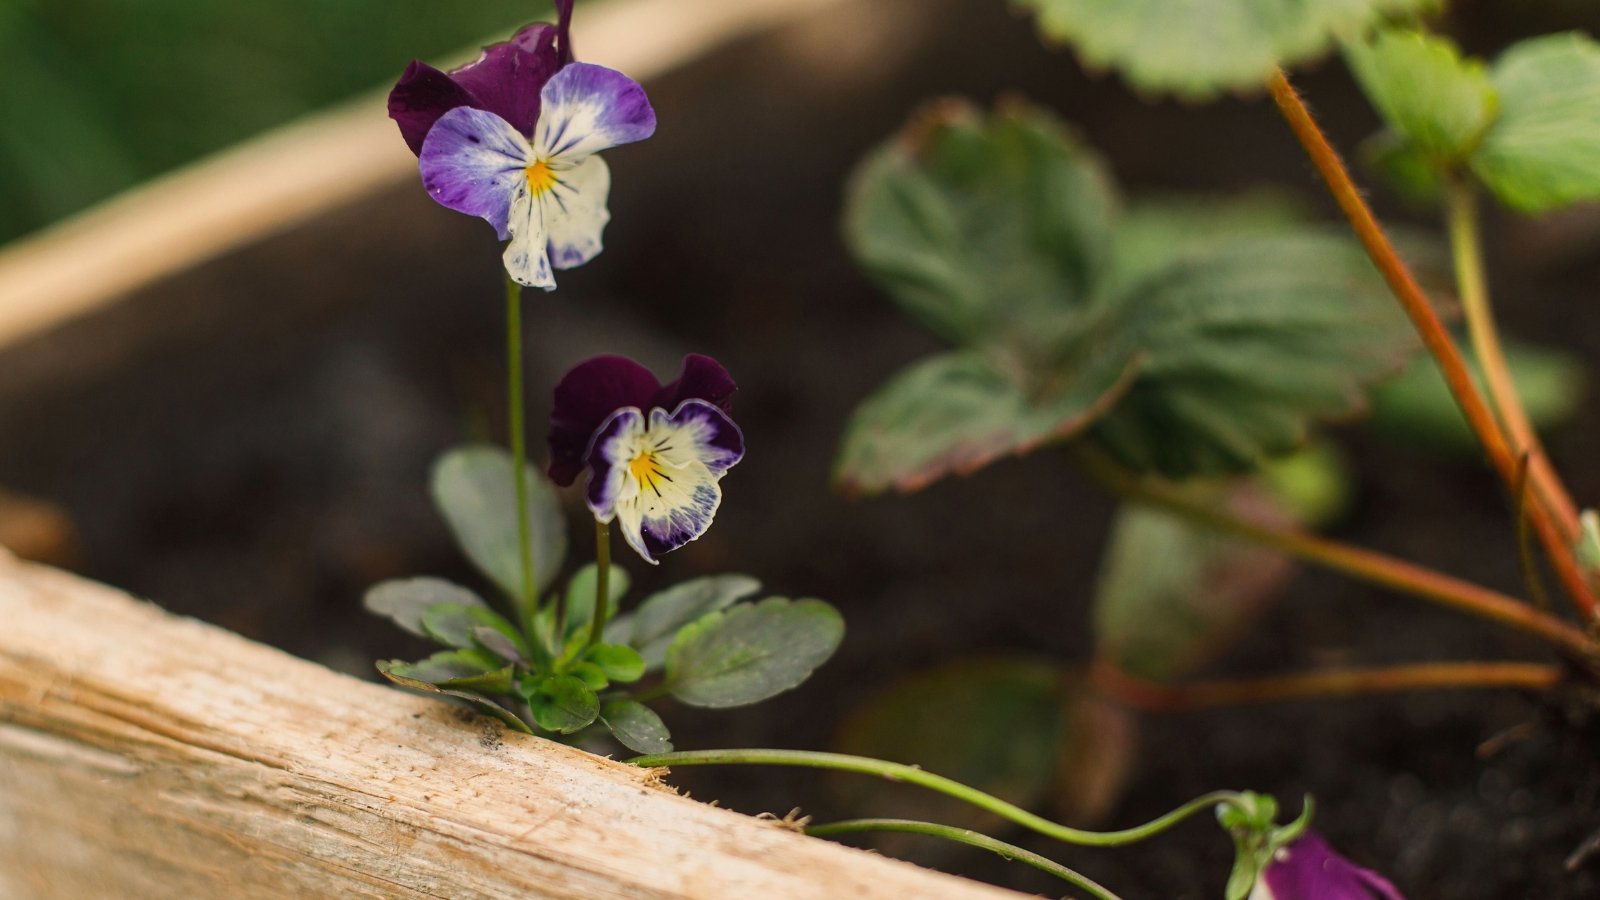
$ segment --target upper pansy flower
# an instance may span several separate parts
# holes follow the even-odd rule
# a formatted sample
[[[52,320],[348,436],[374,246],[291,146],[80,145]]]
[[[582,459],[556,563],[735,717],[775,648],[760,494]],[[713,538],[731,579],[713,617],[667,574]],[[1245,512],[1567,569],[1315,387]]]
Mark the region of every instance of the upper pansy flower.
[[[1358,866],[1341,856],[1316,832],[1308,831],[1291,843],[1277,850],[1256,881],[1248,900],[1404,900],[1399,891],[1381,875]]]
[[[686,355],[679,378],[663,387],[647,368],[623,356],[598,356],[581,363],[566,374],[556,387],[549,440],[552,458],[548,473],[557,484],[569,486],[586,467],[590,472],[586,492],[587,504],[600,523],[618,522],[625,540],[648,562],[701,536],[709,527],[721,501],[720,477],[744,456],[743,435],[728,415],[735,384],[721,365],[707,355]]]

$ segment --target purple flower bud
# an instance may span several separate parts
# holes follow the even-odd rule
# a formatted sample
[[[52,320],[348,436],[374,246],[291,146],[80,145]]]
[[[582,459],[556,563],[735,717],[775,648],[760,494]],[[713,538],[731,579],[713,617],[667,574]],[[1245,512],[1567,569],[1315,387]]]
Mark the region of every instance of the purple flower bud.
[[[1374,872],[1357,866],[1335,852],[1329,844],[1315,832],[1307,831],[1291,844],[1279,849],[1258,878],[1248,900],[1405,900],[1399,891],[1386,879]]]

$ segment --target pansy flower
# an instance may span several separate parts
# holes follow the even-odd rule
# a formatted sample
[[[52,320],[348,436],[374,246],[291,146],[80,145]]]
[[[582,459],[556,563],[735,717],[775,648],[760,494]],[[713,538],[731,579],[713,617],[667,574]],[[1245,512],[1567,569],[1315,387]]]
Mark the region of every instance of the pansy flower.
[[[571,485],[586,468],[589,472],[586,494],[587,505],[600,523],[618,522],[625,540],[648,562],[701,536],[709,527],[721,501],[720,478],[744,456],[743,434],[729,416],[734,383],[723,367],[710,357],[692,353],[684,358],[680,377],[663,387],[647,368],[623,356],[595,356],[567,372],[555,390],[549,441],[552,457],[548,474],[559,486]]]
[[[601,66],[572,62],[567,30],[572,4],[561,2],[561,24],[525,26],[508,42],[488,47],[477,62],[448,74],[414,61],[390,96],[390,112],[418,157],[424,187],[437,202],[456,211],[485,218],[508,245],[503,258],[508,272],[520,284],[554,290],[553,270],[580,266],[601,252],[611,175],[598,152],[649,137],[655,130],[655,115],[641,87],[623,74]]]
[[[1381,875],[1358,866],[1341,856],[1316,832],[1308,831],[1291,843],[1277,850],[1256,881],[1248,900],[1404,900],[1399,891]]]

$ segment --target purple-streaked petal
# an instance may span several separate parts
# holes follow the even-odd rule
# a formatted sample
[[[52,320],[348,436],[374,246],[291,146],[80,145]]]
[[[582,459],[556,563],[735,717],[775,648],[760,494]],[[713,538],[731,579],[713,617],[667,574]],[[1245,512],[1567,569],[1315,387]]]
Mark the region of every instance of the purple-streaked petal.
[[[708,530],[721,501],[721,490],[716,476],[698,462],[686,467],[655,471],[631,498],[626,487],[616,506],[616,517],[625,540],[647,563],[656,564],[659,556],[699,538]]]
[[[548,441],[552,453],[548,473],[554,482],[562,486],[571,485],[588,462],[586,457],[597,430],[617,410],[630,407],[642,410],[649,409],[659,384],[653,373],[638,363],[623,356],[603,355],[588,359],[569,370],[555,388]]]
[[[526,169],[529,152],[527,141],[505,120],[492,113],[467,107],[458,107],[441,116],[424,141],[419,158],[419,167],[425,189],[440,204],[459,212],[482,217],[493,225],[502,240],[510,236],[508,219],[516,199],[528,192]]]
[[[591,472],[585,493],[587,505],[600,523],[609,523],[616,515],[619,502],[633,500],[640,490],[640,483],[629,473],[629,464],[637,455],[645,439],[646,419],[639,409],[631,407],[617,410],[606,419],[594,433],[590,448]]]
[[[525,136],[532,134],[541,114],[541,94],[546,83],[564,64],[558,46],[558,27],[536,22],[522,28],[508,41],[486,46],[477,61],[450,72],[450,77],[474,98],[470,105],[499,115]]]
[[[705,466],[713,476],[719,477],[741,460],[744,454],[744,442],[741,430],[721,409],[702,400],[692,399],[683,402],[671,413],[659,408],[651,411],[649,431],[650,448],[670,468],[685,468],[697,463]]]
[[[549,160],[562,159],[574,161],[611,147],[644,139],[655,131],[656,117],[641,86],[622,73],[600,66],[584,63],[572,63],[563,68],[546,82],[542,94],[542,107],[533,143],[539,158]]]
[[[1315,832],[1308,831],[1288,846],[1279,850],[1260,876],[1250,900],[1404,900],[1399,891],[1380,875],[1355,865],[1338,854]]]
[[[601,252],[603,231],[610,218],[606,205],[610,184],[609,168],[599,156],[591,156],[574,166],[555,169],[556,181],[550,189],[538,197],[542,205],[550,260],[556,269],[570,269],[588,262]]]
[[[543,204],[529,193],[525,176],[523,187],[515,196],[507,222],[509,241],[503,254],[503,262],[509,276],[519,284],[551,291],[556,287],[547,253],[548,242],[543,213]]]
[[[703,400],[719,408],[726,413],[731,413],[731,401],[737,387],[728,372],[714,358],[701,354],[689,354],[684,357],[679,377],[662,388],[651,401],[651,406],[674,411],[684,400],[691,399]]]
[[[433,126],[445,113],[457,107],[473,105],[473,97],[447,74],[420,61],[412,61],[388,97],[388,114],[398,125],[403,138],[414,154],[420,154],[426,137]]]

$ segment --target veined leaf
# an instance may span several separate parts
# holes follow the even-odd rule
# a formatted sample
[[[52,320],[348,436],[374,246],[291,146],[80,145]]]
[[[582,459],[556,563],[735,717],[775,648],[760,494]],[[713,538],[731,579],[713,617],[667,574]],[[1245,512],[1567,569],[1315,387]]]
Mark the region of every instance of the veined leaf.
[[[617,618],[606,628],[606,643],[629,645],[638,650],[649,671],[664,666],[669,647],[680,629],[709,613],[718,611],[760,590],[760,581],[749,576],[736,574],[723,574],[692,579],[659,591],[644,600],[635,612]]]
[[[753,704],[799,685],[836,650],[845,632],[842,618],[832,606],[815,599],[792,600],[774,597],[709,614],[679,631],[667,655],[665,683],[675,697],[693,706],[727,707]]]
[[[364,606],[371,613],[389,618],[403,629],[420,637],[432,637],[423,629],[422,618],[429,608],[443,604],[486,607],[484,601],[473,591],[442,579],[425,577],[385,581],[369,589],[364,598]]]
[[[468,558],[510,597],[520,599],[524,596],[518,539],[514,463],[510,454],[496,446],[476,445],[453,449],[440,458],[433,469],[432,490],[435,503]],[[567,545],[565,525],[554,490],[548,481],[530,468],[525,470],[530,528],[529,541],[539,590],[550,583],[564,561]]]
[[[1600,44],[1580,33],[1566,33],[1523,41],[1510,48],[1492,65],[1491,78],[1500,100],[1500,115],[1471,160],[1472,169],[1505,204],[1524,212],[1537,212],[1583,200],[1600,199]]]
[[[1412,31],[1383,31],[1369,40],[1346,43],[1345,55],[1362,88],[1393,131],[1437,166],[1446,166],[1469,155],[1494,121],[1497,95],[1481,62],[1463,58],[1455,45],[1446,38]]]
[[[470,691],[442,688],[406,673],[409,665],[398,661],[380,662],[376,664],[378,670],[386,679],[399,686],[423,693],[442,695],[463,701],[479,712],[492,716],[516,731],[531,734],[533,730],[514,714],[485,697]]]
[[[621,744],[638,753],[649,754],[671,752],[673,748],[667,727],[655,712],[637,701],[625,699],[606,702],[600,713],[600,719]]]

